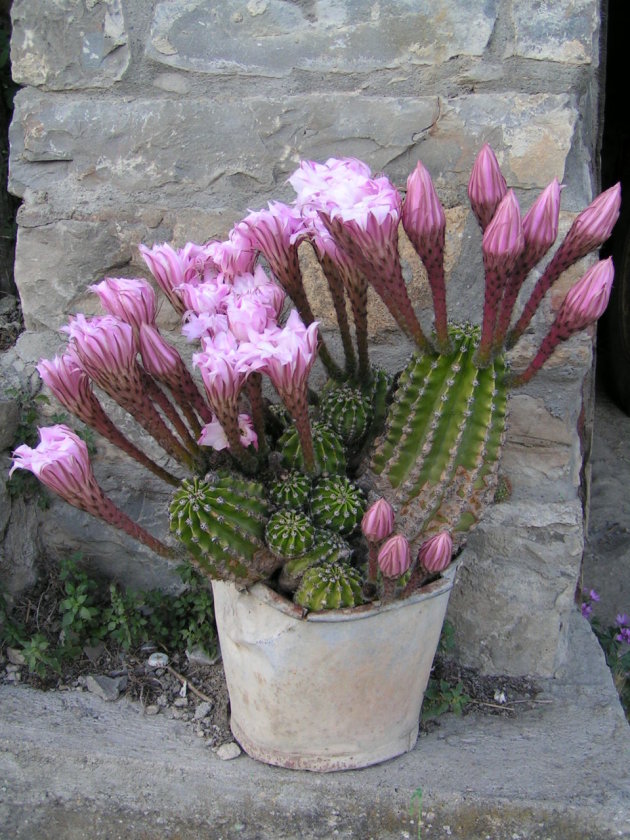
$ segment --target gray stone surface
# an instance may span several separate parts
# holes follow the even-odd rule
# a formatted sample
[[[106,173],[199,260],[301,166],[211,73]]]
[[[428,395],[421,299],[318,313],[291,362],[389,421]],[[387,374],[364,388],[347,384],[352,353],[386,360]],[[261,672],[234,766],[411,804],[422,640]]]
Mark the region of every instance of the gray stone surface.
[[[538,60],[546,60],[576,64],[598,63],[599,46],[597,41],[598,25],[598,8],[587,0],[556,0],[552,3],[540,2],[540,0],[519,0],[512,8],[514,35],[504,51],[504,57],[517,56]]]
[[[73,692],[39,694],[28,688],[0,687],[0,819],[8,836],[21,840],[125,838],[148,840],[170,837],[192,840],[205,836],[251,840],[262,838],[367,838],[397,840],[418,836],[414,795],[422,791],[422,837],[430,840],[488,838],[495,840],[607,840],[630,836],[630,731],[621,711],[602,654],[586,623],[575,610],[570,617],[570,656],[567,667],[553,679],[542,682],[537,704],[510,717],[492,717],[475,712],[463,718],[447,715],[419,741],[414,751],[384,764],[359,771],[321,774],[269,768],[244,756],[223,763],[182,722],[143,713],[141,707],[124,701],[110,704],[92,695]]]
[[[482,54],[492,33],[496,15],[496,0],[479,4],[450,0],[441,3],[440,14],[435,14],[435,4],[427,0],[386,0],[373,4],[355,0],[317,0],[307,3],[287,3],[280,0],[229,0],[210,6],[202,0],[171,1],[156,4],[147,51],[151,58],[163,64],[185,70],[209,73],[231,73],[276,76],[286,75],[295,68],[315,72],[343,73],[446,62],[455,56]]]
[[[0,397],[0,451],[6,450],[15,445],[15,437],[19,421],[19,408],[16,399]]]
[[[80,88],[100,88],[109,87],[121,78],[129,65],[130,51],[121,0],[43,0],[34,4],[31,0],[15,0],[12,4],[12,18],[13,32],[11,48],[12,74],[18,84],[36,86],[51,90],[70,90]]]

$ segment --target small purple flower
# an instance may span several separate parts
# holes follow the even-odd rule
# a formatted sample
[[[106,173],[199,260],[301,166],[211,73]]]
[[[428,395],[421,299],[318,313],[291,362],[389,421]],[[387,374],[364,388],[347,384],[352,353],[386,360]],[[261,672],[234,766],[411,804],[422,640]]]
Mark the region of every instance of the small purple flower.
[[[624,627],[621,631],[615,638],[617,641],[628,644],[630,645],[630,627]]]
[[[630,627],[630,617],[625,613],[616,615],[616,622],[619,627]]]
[[[591,589],[588,596],[591,601],[595,602],[599,602],[600,600],[600,595],[593,589]]]
[[[581,612],[583,617],[589,620],[592,614],[593,608],[589,602],[586,602],[581,605]]]

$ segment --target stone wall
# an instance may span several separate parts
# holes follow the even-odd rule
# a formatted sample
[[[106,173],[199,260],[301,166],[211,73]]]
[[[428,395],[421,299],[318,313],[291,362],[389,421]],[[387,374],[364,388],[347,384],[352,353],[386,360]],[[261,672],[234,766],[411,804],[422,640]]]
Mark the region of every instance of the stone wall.
[[[467,206],[466,187],[474,156],[483,142],[491,143],[524,211],[553,176],[564,182],[562,227],[593,197],[596,169],[600,8],[597,0],[376,0],[223,0],[218,4],[201,0],[13,0],[13,74],[21,86],[11,132],[10,189],[22,198],[15,273],[28,330],[4,365],[8,380],[28,376],[38,358],[60,347],[57,331],[70,312],[98,310],[86,287],[106,275],[144,274],[135,244],[224,238],[233,221],[272,198],[291,200],[287,178],[302,157],[357,156],[401,186],[419,158],[428,166],[447,211],[448,298],[451,315],[479,320],[481,312],[480,232]],[[573,607],[582,554],[581,437],[590,388],[591,338],[583,335],[568,342],[538,379],[511,400],[510,425],[503,469],[513,485],[512,499],[494,509],[470,539],[451,609],[461,659],[491,672],[551,674],[563,657],[567,614]],[[136,585],[148,579],[154,557],[56,501],[40,522],[40,538],[53,554],[75,545]],[[149,527],[160,524],[160,492],[99,443],[98,471],[104,485]],[[371,301],[374,355],[394,367],[406,354],[383,306]],[[403,258],[412,296],[422,320],[428,325],[429,301],[417,261],[408,247]],[[537,320],[547,322],[573,271]],[[326,330],[332,324],[326,303],[319,313]],[[4,570],[19,561],[5,552]],[[309,282],[317,294],[318,279],[309,272]],[[518,352],[532,353],[532,338]]]

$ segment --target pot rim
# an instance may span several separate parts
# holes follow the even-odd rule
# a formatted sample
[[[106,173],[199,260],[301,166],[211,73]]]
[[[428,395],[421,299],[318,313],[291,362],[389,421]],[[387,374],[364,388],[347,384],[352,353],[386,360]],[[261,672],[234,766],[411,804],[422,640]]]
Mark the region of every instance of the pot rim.
[[[318,612],[310,612],[290,601],[261,582],[256,583],[245,591],[255,597],[261,602],[288,616],[311,623],[352,621],[368,618],[376,613],[382,613],[394,610],[439,596],[453,588],[456,572],[462,560],[458,559],[450,564],[448,568],[442,572],[440,578],[424,587],[420,590],[407,598],[396,600],[386,604],[377,601],[356,607],[333,610],[325,610]]]

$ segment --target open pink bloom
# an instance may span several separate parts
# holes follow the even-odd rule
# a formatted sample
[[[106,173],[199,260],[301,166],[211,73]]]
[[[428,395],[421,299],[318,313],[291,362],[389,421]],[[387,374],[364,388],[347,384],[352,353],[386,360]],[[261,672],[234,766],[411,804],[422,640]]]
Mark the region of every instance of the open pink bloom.
[[[304,234],[304,223],[297,208],[280,202],[269,202],[268,209],[251,212],[234,227],[252,250],[261,252],[266,259],[273,273],[277,276],[281,276],[288,262]]]
[[[184,314],[183,318],[182,333],[186,338],[188,342],[197,341],[204,337],[211,337],[221,332],[226,332],[228,328],[227,316],[222,314],[217,314],[201,313],[197,315],[190,310]]]
[[[220,419],[225,406],[235,407],[241,390],[249,374],[258,367],[252,363],[251,352],[241,350],[235,337],[229,331],[203,340],[203,352],[193,355],[193,365],[199,368],[211,406]]]
[[[452,555],[453,547],[452,539],[450,533],[446,531],[443,531],[425,541],[420,547],[418,555],[418,563],[428,572],[434,573],[443,571],[450,564]]]
[[[376,542],[386,539],[391,534],[394,524],[394,511],[392,507],[385,499],[381,498],[371,505],[364,515],[361,524],[362,532],[369,541]]]
[[[318,332],[318,322],[313,322],[307,329],[301,320],[296,310],[292,310],[284,328],[272,327],[259,336],[252,336],[251,353],[259,358],[259,370],[268,375],[277,391],[283,399],[305,391],[309,374],[317,354]]]
[[[282,312],[286,298],[286,294],[279,284],[269,278],[262,266],[258,265],[253,272],[236,275],[233,280],[232,289],[232,298],[236,300],[246,298],[254,301],[264,306],[267,311],[269,319],[276,320]]]
[[[270,321],[268,309],[253,297],[248,295],[230,301],[227,310],[227,316],[229,328],[233,335],[240,341],[248,341],[251,333],[261,333],[269,326],[275,324],[275,320]]]
[[[488,144],[484,144],[476,157],[471,173],[468,188],[468,193],[472,209],[483,232],[490,222],[499,204],[507,191],[507,184],[502,174],[494,152]]]
[[[203,427],[198,443],[203,446],[209,446],[218,451],[224,450],[229,447],[228,439],[223,428],[218,420],[214,419]],[[258,439],[250,416],[242,413],[238,415],[238,427],[242,446],[247,447],[252,444],[258,450]]]
[[[209,281],[215,278],[219,272],[206,246],[201,246],[189,243],[181,249],[176,250],[166,243],[149,248],[143,245],[139,246],[140,252],[158,284],[177,312],[183,314],[185,308],[177,288],[185,283],[196,284]]]
[[[78,314],[71,318],[69,324],[61,329],[69,335],[80,364],[91,378],[98,382],[105,376],[115,381],[116,375],[126,373],[136,367],[136,345],[131,325],[114,316],[108,315],[86,319],[84,315]]]
[[[142,278],[106,278],[100,283],[88,287],[98,295],[105,310],[110,314],[115,316],[128,323],[137,330],[141,323],[154,324],[157,310],[155,292],[149,283]]]
[[[411,560],[409,541],[402,535],[397,534],[389,538],[382,546],[378,554],[378,565],[384,577],[391,578],[397,578],[404,574],[409,568]]]
[[[547,252],[557,237],[560,206],[560,194],[562,188],[557,179],[555,178],[538,197],[525,216],[522,223],[525,245],[524,255],[529,269],[538,263]]]
[[[186,310],[191,311],[197,314],[203,313],[212,314],[220,313],[225,314],[227,303],[232,291],[232,286],[213,280],[198,284],[184,283],[177,287],[176,290]]]
[[[321,193],[327,193],[330,187],[345,183],[350,190],[355,185],[359,185],[366,179],[371,178],[371,170],[366,164],[356,158],[329,158],[324,164],[313,161],[302,161],[299,167],[288,179],[297,194],[296,206],[300,207],[316,204],[321,207]]]
[[[61,356],[56,356],[51,360],[41,359],[37,366],[40,377],[54,395],[65,408],[83,418],[82,413],[89,412],[94,398],[92,387],[89,377],[77,361],[73,353],[67,352]]]
[[[587,271],[584,275],[568,292],[562,304],[556,320],[568,331],[573,332],[579,331],[597,320],[604,312],[608,303],[614,277],[614,269],[612,258],[599,261]]]
[[[70,429],[64,425],[39,428],[40,442],[35,449],[23,444],[13,452],[13,464],[9,476],[17,469],[28,469],[43,483],[71,504],[86,509],[95,492],[96,482],[92,470],[86,444]]]
[[[237,228],[233,228],[230,232],[226,241],[214,241],[207,244],[207,249],[213,260],[228,281],[239,275],[253,272],[257,255],[257,249],[252,248],[250,240]]]

